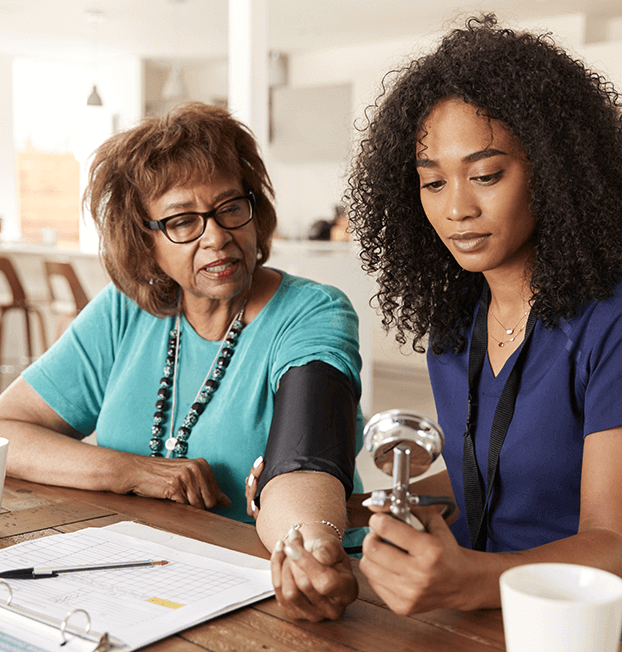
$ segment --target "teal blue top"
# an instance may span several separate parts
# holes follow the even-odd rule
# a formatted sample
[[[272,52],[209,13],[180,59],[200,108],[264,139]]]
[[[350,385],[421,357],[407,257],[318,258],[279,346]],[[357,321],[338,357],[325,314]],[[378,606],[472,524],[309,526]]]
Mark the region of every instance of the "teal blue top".
[[[243,330],[223,381],[191,432],[187,457],[207,459],[222,490],[233,502],[230,508],[213,510],[239,521],[253,522],[246,512],[244,481],[255,459],[264,453],[272,418],[275,396],[280,378],[290,368],[318,360],[328,363],[345,374],[359,392],[361,361],[358,350],[358,318],[348,298],[338,289],[282,273],[283,279],[276,293],[256,317]],[[24,371],[24,378],[51,408],[70,425],[85,436],[96,430],[98,445],[148,456],[155,404],[165,361],[169,334],[174,325],[174,318],[157,318],[146,312],[110,285],[89,303],[59,340],[43,356]],[[180,427],[222,343],[202,339],[182,316],[174,432]],[[360,409],[356,451],[361,449],[363,421]],[[354,492],[363,491],[360,479],[355,473]],[[165,439],[169,437],[170,407],[166,431]]]

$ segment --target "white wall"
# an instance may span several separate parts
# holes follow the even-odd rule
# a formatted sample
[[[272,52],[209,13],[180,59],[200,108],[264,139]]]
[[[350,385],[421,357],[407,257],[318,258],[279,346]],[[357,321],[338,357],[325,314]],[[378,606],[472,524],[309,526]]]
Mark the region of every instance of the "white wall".
[[[612,81],[617,90],[622,93],[622,37],[620,41],[601,43],[587,45],[579,49],[582,56],[594,70],[601,73],[610,81]]]

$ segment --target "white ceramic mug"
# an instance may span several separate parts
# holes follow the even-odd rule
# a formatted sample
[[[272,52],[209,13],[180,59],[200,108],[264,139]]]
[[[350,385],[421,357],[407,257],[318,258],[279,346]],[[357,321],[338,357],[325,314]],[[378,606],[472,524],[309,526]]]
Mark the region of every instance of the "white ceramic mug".
[[[622,625],[622,579],[611,573],[582,565],[551,563],[539,563],[515,567],[503,573],[500,578],[503,619],[507,652],[532,652],[539,650],[550,652],[618,652]]]
[[[5,476],[6,470],[6,463],[8,447],[9,441],[5,438],[0,437],[0,508],[2,503],[2,496],[4,485]]]

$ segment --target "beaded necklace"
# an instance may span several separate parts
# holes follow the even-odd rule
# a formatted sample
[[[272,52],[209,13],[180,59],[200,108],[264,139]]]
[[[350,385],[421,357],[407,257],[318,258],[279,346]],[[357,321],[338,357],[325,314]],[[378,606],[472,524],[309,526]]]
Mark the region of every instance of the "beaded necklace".
[[[176,435],[173,437],[177,381],[177,372],[181,333],[180,322],[180,313],[177,314],[174,327],[169,334],[167,354],[159,389],[149,445],[152,457],[162,457],[162,448],[166,447],[168,459],[173,453],[180,458],[185,458],[188,450],[188,440],[194,426],[217,390],[233,355],[240,334],[244,327],[242,320],[245,304],[230,324],[226,337],[222,342],[190,409]],[[168,401],[172,390],[172,403],[168,438],[165,443],[162,438],[167,415]]]

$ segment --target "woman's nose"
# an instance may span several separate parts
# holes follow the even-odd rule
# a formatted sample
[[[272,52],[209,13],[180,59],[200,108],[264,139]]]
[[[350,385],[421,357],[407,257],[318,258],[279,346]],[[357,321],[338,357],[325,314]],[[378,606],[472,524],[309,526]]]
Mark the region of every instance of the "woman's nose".
[[[481,212],[475,198],[468,188],[468,184],[458,183],[449,184],[447,188],[445,214],[447,219],[454,221],[461,221],[465,219],[478,216]]]
[[[226,244],[232,240],[232,233],[219,225],[213,217],[207,219],[204,231],[200,239],[201,246],[207,248],[212,248],[218,250],[222,249]]]

